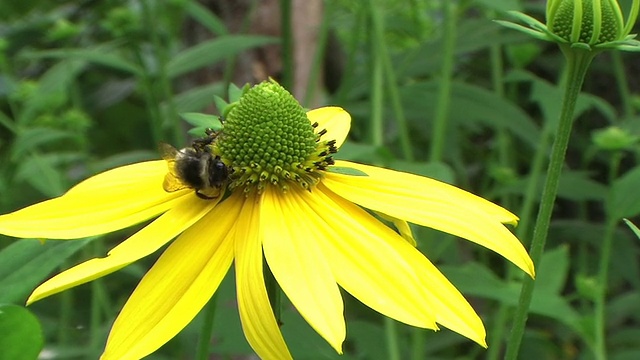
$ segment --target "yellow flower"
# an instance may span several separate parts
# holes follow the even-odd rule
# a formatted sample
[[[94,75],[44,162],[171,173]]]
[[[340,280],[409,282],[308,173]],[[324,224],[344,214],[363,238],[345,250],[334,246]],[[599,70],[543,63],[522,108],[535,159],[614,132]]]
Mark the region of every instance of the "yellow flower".
[[[253,350],[263,359],[291,359],[270,304],[263,276],[263,257],[282,290],[303,317],[336,351],[341,353],[346,334],[340,287],[379,313],[410,325],[436,330],[438,323],[486,347],[483,323],[466,300],[422,253],[364,209],[369,209],[402,225],[408,221],[462,237],[499,253],[533,277],[533,265],[525,249],[502,223],[516,223],[517,217],[506,210],[468,192],[428,178],[346,161],[333,161],[331,155],[344,141],[350,126],[350,115],[339,107],[326,107],[306,112],[282,87],[270,81],[251,88],[230,111],[211,151],[225,163],[231,175],[225,185],[226,194],[213,199],[201,198],[191,188],[168,193],[162,189],[168,166],[165,161],[151,161],[120,167],[89,178],[59,197],[0,217],[0,233],[17,237],[63,239],[82,238],[124,228],[159,215],[155,220],[111,250],[105,258],[94,258],[65,271],[39,286],[28,299],[29,303],[116,271],[160,248],[177,236],[138,285],[113,324],[102,359],[137,359],[152,353],[182,330],[206,304],[233,263],[236,274],[238,307],[244,333]]]

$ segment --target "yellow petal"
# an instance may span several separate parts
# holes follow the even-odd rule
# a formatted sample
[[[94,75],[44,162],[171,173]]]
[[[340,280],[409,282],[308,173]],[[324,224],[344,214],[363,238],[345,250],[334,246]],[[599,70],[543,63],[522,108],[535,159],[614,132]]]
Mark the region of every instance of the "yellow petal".
[[[110,251],[107,257],[90,259],[55,276],[35,289],[27,301],[28,304],[64,290],[106,275],[118,270],[135,261],[152,253],[196,222],[212,209],[218,202],[202,200],[194,196],[181,197],[174,207]]]
[[[316,109],[307,112],[307,115],[311,123],[317,122],[318,126],[316,132],[326,128],[327,132],[324,136],[323,134],[322,140],[336,140],[336,147],[340,147],[342,145],[346,138],[350,129],[351,118],[348,112],[339,107],[324,107]]]
[[[0,217],[0,233],[11,236],[29,238],[71,239],[101,234],[124,228],[151,218],[171,208],[175,200],[186,193],[185,191],[170,193],[165,192],[162,187],[162,182],[167,169],[165,161],[152,161],[125,166],[102,173],[86,180],[70,190],[63,196],[42,202]]]
[[[245,201],[235,229],[235,260],[236,282],[239,312],[243,330],[249,343],[261,359],[271,359],[286,360],[292,358],[285,343],[269,302],[267,291],[264,283],[263,270],[262,243],[259,231],[260,221],[260,210],[257,206],[257,197],[250,196]]]
[[[409,224],[405,221],[388,215],[380,212],[375,212],[379,217],[385,220],[393,223],[396,229],[403,238],[413,246],[416,247],[417,243],[413,236],[412,231]]]
[[[171,244],[140,282],[116,319],[110,333],[102,359],[139,359],[153,352],[177,334],[193,319],[214,293],[230,267],[233,259],[232,231],[239,213],[241,201],[244,196],[230,196],[189,228]]]
[[[264,235],[263,249],[266,260],[275,278],[284,292],[302,316],[338,353],[342,353],[342,344],[346,336],[345,322],[343,315],[344,307],[340,292],[330,268],[326,261],[320,254],[320,249],[317,244],[320,235],[312,229],[309,219],[315,217],[315,213],[310,211],[298,194],[301,190],[291,190],[285,195],[278,189],[270,187],[265,191],[260,207],[260,223]]]
[[[352,167],[365,172],[370,176],[354,176],[335,173],[326,173],[323,183],[335,193],[359,205],[397,218],[452,234],[469,240],[494,251],[501,255],[532,276],[535,274],[533,263],[520,241],[505,227],[501,223],[508,212],[503,209],[504,216],[499,216],[501,208],[481,198],[449,185],[430,179],[409,174],[347,162],[337,162],[337,166]]]
[[[484,327],[481,320],[469,304],[460,293],[433,265],[425,256],[394,232],[363,210],[320,185],[315,195],[319,199],[312,204],[318,215],[325,219],[323,253],[329,259],[340,285],[365,304],[397,320],[416,326],[436,329],[434,321],[486,347]],[[382,305],[390,309],[384,312],[379,310]]]
[[[343,288],[366,305],[384,315],[414,326],[432,329],[437,329],[435,322],[436,317],[430,305],[430,299],[424,296],[419,279],[416,274],[421,268],[412,266],[398,249],[405,249],[396,243],[401,243],[412,249],[410,245],[401,237],[360,208],[343,200],[339,203],[325,194],[331,192],[319,184],[312,193],[303,192],[300,213],[315,213],[315,216],[309,217],[309,231],[318,233],[318,243],[338,282]],[[302,207],[306,202],[307,208]]]
[[[485,213],[502,223],[516,225],[518,220],[517,216],[505,209],[483,198],[461,189],[443,182],[426,177],[388,169],[346,161],[337,160],[336,166],[352,168],[362,171],[368,175],[367,183],[376,186],[396,188],[395,190],[401,196],[424,198],[428,201],[438,200],[476,209]]]

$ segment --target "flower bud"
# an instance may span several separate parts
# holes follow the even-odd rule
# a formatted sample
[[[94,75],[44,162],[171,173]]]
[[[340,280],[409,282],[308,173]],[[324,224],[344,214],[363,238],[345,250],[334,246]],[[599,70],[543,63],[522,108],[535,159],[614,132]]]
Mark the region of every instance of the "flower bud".
[[[614,126],[613,126],[595,131],[592,137],[593,142],[599,149],[611,151],[615,151],[629,149],[638,141],[638,137],[621,128]]]
[[[497,21],[503,25],[521,31],[542,40],[550,41],[574,48],[581,48],[587,50],[602,50],[612,48],[630,51],[640,51],[640,42],[634,39],[636,35],[630,33],[637,18],[640,5],[640,0],[633,0],[629,14],[625,21],[618,1],[614,0],[548,0],[546,8],[546,25],[525,14],[517,12],[509,12],[512,16],[529,27],[506,21]]]

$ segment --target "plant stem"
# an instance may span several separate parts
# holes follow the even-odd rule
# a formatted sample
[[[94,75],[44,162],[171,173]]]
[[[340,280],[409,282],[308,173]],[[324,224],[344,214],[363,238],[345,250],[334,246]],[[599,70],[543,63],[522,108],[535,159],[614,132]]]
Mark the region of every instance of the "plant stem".
[[[589,66],[596,53],[563,45],[560,46],[567,61],[565,89],[560,117],[552,147],[550,160],[541,198],[541,200],[530,249],[530,255],[535,265],[539,266],[547,237],[552,212],[555,202],[560,177],[572,128],[573,116],[577,99]],[[523,283],[512,329],[507,345],[505,359],[510,360],[516,360],[522,339],[535,284],[533,279],[525,278]]]
[[[401,360],[400,351],[398,343],[398,332],[397,325],[394,320],[388,317],[384,317],[384,325],[386,337],[386,341],[388,349],[388,360]]]
[[[379,50],[382,39],[378,37],[382,32],[375,31],[375,27],[384,27],[380,23],[381,19],[374,19],[377,17],[376,4],[375,0],[368,1],[369,9],[369,13],[371,24],[373,28],[373,33],[370,38],[371,53],[373,54],[371,76],[371,135],[370,137],[372,146],[379,147],[383,145],[384,141],[383,102],[383,87],[384,83],[383,72],[383,61],[380,55],[381,51]]]
[[[158,27],[156,19],[160,16],[159,13],[166,9],[156,9],[157,6],[163,6],[162,1],[151,5],[150,0],[146,0],[141,2],[143,10],[144,20],[148,27],[151,40],[158,62],[158,70],[159,90],[162,96],[166,108],[160,108],[160,114],[162,121],[162,134],[166,135],[165,129],[169,129],[171,136],[168,138],[176,144],[184,144],[184,133],[182,129],[180,120],[178,118],[178,113],[173,96],[172,82],[167,72],[168,55],[167,50],[168,44],[163,44],[158,33]]]
[[[439,92],[432,136],[431,138],[430,161],[435,162],[441,161],[444,148],[451,95],[454,57],[454,52],[456,32],[455,13],[455,4],[451,1],[442,1],[442,7],[444,15],[443,50]]]
[[[627,74],[625,70],[624,63],[620,51],[611,51],[613,69],[616,80],[618,87],[619,94],[622,105],[624,118],[627,119],[631,118],[634,114],[633,105],[631,99],[631,92],[630,92],[627,80]]]
[[[280,8],[282,40],[282,54],[283,70],[282,74],[281,85],[289,91],[293,93],[294,79],[293,41],[292,18],[292,7],[291,0],[280,0]]]
[[[408,126],[402,105],[398,89],[397,81],[393,65],[390,58],[389,53],[384,35],[384,18],[379,7],[374,4],[371,8],[372,27],[373,29],[376,53],[373,54],[377,60],[381,62],[382,70],[385,76],[384,80],[386,86],[382,87],[387,90],[395,116],[400,140],[401,147],[404,159],[411,161],[414,159],[409,134]]]
[[[609,170],[609,199],[607,209],[607,218],[600,256],[600,260],[598,274],[598,292],[595,301],[595,336],[594,353],[596,360],[604,360],[607,358],[606,351],[606,338],[605,334],[606,326],[606,318],[605,314],[606,306],[606,293],[609,267],[612,247],[616,225],[619,219],[616,215],[616,210],[610,207],[613,202],[615,188],[614,183],[617,176],[622,155],[619,151],[613,153]]]
[[[329,35],[333,1],[328,1],[323,4],[322,19],[318,31],[316,48],[313,57],[309,75],[309,79],[302,104],[303,106],[308,108],[314,105],[312,102],[316,95],[317,85],[323,73],[322,68]]]
[[[411,330],[411,360],[423,360],[425,357],[425,330],[414,326]]]
[[[197,349],[196,360],[205,360],[209,359],[210,346],[213,333],[213,329],[216,310],[217,302],[217,294],[215,294],[209,301],[206,306],[204,314],[204,320],[201,331],[199,335]]]

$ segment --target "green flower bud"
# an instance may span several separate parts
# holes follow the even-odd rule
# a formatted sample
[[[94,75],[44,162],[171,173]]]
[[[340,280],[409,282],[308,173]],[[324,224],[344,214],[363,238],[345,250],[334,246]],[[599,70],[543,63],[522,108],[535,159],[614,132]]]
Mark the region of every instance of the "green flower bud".
[[[600,291],[602,291],[601,287],[595,278],[582,275],[578,275],[575,279],[575,285],[578,293],[584,298],[588,299],[593,300],[597,298]]]
[[[81,27],[64,19],[60,19],[55,22],[55,24],[47,36],[48,40],[53,41],[63,41],[74,37],[78,35],[81,31]]]
[[[636,35],[630,33],[637,18],[640,5],[640,0],[633,0],[629,14],[625,22],[620,6],[616,0],[548,0],[546,8],[546,25],[535,19],[525,14],[517,12],[510,12],[513,16],[530,27],[504,21],[497,21],[503,25],[521,31],[540,39],[554,42],[574,48],[581,48],[587,50],[601,50],[613,48],[621,50],[634,51],[640,51],[640,42],[634,39]]]
[[[592,138],[595,145],[600,149],[610,151],[614,151],[630,149],[638,141],[638,137],[621,128],[614,126],[612,126],[607,128],[598,130],[593,133]]]

